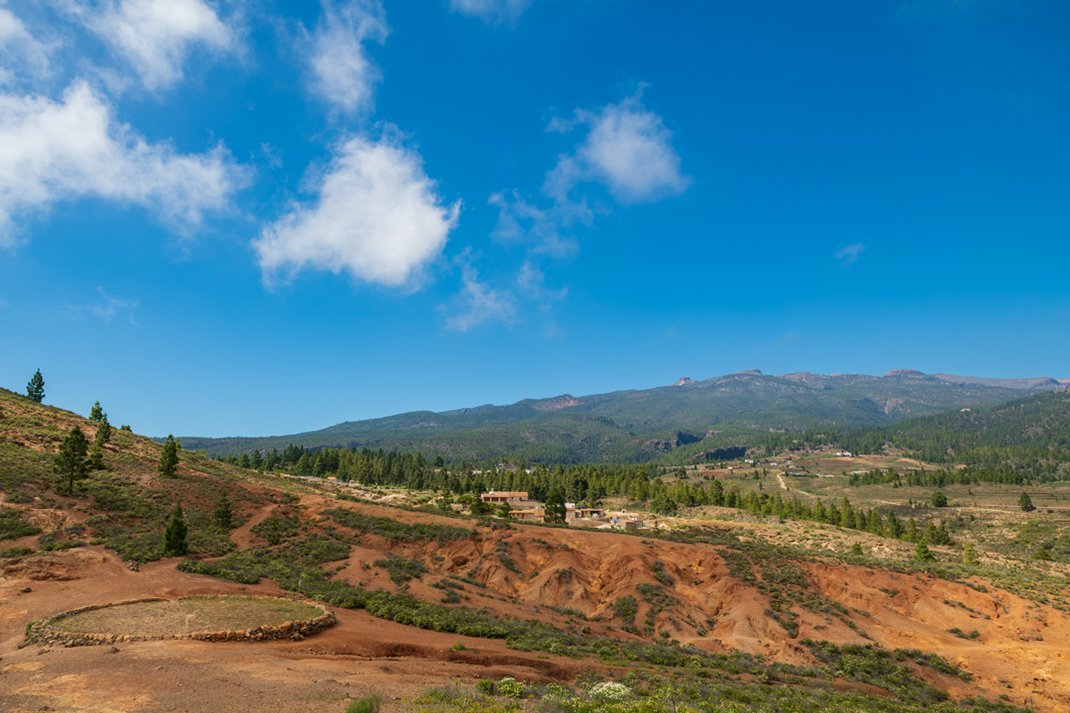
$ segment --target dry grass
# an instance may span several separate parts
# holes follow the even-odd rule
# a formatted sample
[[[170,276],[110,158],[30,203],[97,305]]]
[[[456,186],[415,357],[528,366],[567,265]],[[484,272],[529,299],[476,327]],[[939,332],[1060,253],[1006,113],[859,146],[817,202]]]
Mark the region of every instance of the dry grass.
[[[322,614],[317,608],[307,604],[278,598],[222,597],[191,597],[181,599],[123,604],[80,613],[59,620],[53,625],[62,630],[73,633],[151,636],[221,631],[246,631],[261,626],[276,626],[286,622],[310,620]]]

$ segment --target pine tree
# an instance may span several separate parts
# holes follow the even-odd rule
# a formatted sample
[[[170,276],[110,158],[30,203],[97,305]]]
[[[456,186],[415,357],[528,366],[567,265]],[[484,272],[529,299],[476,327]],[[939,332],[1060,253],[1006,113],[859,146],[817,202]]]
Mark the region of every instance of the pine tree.
[[[169,435],[162,449],[158,471],[162,477],[175,477],[177,466],[179,461],[178,452],[178,445],[172,435]]]
[[[554,488],[550,492],[545,503],[544,514],[544,521],[547,523],[565,523],[567,516],[567,510],[565,504],[564,496],[558,488]]]
[[[45,395],[44,388],[44,380],[39,368],[27,385],[27,397],[38,403],[42,402]]]
[[[233,516],[230,502],[226,492],[222,490],[213,511],[213,520],[217,526],[225,530],[230,530],[233,523]]]
[[[966,564],[975,565],[979,563],[978,552],[976,546],[972,543],[966,543],[963,550],[963,560]]]
[[[96,401],[90,412],[89,421],[100,422],[104,416],[104,413],[102,409],[99,401]]]
[[[176,504],[169,522],[164,532],[165,542],[164,555],[174,556],[178,556],[186,554],[188,550],[187,535],[187,526],[184,520],[183,512],[180,504]]]
[[[1022,511],[1029,512],[1035,509],[1035,508],[1028,493],[1023,491],[1019,499],[1019,505]]]
[[[73,493],[75,481],[85,479],[88,475],[89,464],[86,458],[88,447],[88,440],[79,427],[75,426],[65,438],[53,463],[53,471],[60,476],[60,482],[67,482],[67,493]]]
[[[89,469],[94,470],[105,470],[106,468],[103,459],[103,453],[99,445],[94,445],[90,453],[88,464]]]
[[[112,430],[106,414],[101,416],[95,437],[95,445],[99,448],[101,448],[111,440]]]
[[[935,556],[923,541],[919,541],[916,546],[914,551],[913,558],[915,561],[920,562],[935,561],[936,557]]]

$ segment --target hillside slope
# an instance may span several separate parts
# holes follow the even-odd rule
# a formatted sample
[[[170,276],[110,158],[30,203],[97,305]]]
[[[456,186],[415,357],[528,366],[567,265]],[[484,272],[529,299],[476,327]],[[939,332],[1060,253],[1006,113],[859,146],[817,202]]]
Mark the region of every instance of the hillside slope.
[[[931,463],[956,463],[979,467],[1023,470],[1050,478],[1067,470],[1066,465],[1070,463],[1070,388],[1016,399],[1006,403],[958,409],[935,415],[913,418],[889,426],[827,429],[807,432],[793,439],[766,437],[767,446],[773,450],[794,444],[822,445],[833,444],[858,453],[879,453],[889,449],[905,453]]]
[[[710,507],[665,520],[670,529],[628,533],[515,524],[384,506],[395,495],[308,479],[272,477],[220,464],[200,454],[182,450],[177,478],[160,477],[158,444],[125,431],[106,446],[105,466],[69,494],[56,492],[50,468],[56,446],[74,425],[92,434],[95,423],[0,390],[0,506],[10,547],[0,551],[0,645],[6,709],[80,710],[104,700],[114,712],[176,707],[197,713],[218,710],[218,687],[227,685],[235,710],[322,711],[324,700],[345,700],[337,691],[392,692],[384,711],[413,710],[418,692],[443,680],[515,677],[534,685],[623,678],[650,695],[649,712],[672,710],[658,703],[666,685],[775,710],[864,709],[878,704],[889,713],[917,713],[948,696],[971,699],[974,710],[1010,711],[997,697],[1046,712],[1070,705],[1070,666],[1061,655],[1070,644],[1065,566],[1052,563],[1027,575],[1018,567],[960,569],[952,548],[934,547],[943,564],[911,563],[911,545],[829,525],[723,521],[734,512]],[[186,641],[120,642],[114,655],[25,641],[26,623],[71,607],[151,596],[169,598],[193,594],[286,594],[326,601],[339,611],[339,626],[306,640],[215,644]],[[174,503],[186,507],[192,554],[163,559],[159,536]],[[234,519],[228,528],[215,522],[210,511],[224,492],[233,504]],[[31,534],[11,523],[41,528]],[[870,554],[851,555],[855,543]]]

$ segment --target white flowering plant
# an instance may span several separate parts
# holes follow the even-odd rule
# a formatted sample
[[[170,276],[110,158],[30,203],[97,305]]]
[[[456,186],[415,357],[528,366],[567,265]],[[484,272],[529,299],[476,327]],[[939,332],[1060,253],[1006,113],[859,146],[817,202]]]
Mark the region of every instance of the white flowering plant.
[[[617,703],[622,702],[629,698],[632,692],[630,688],[623,684],[615,682],[603,682],[593,687],[589,692],[590,697],[595,700],[605,703]]]
[[[522,698],[527,691],[527,684],[509,677],[500,680],[497,685],[498,693],[503,696],[511,698]]]

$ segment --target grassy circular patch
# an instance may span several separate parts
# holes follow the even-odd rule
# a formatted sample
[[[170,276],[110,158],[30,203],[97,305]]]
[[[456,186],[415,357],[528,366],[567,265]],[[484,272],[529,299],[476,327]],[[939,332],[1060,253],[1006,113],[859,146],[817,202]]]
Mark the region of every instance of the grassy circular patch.
[[[247,631],[262,627],[275,627],[285,623],[311,620],[324,614],[321,609],[313,605],[280,598],[258,598],[235,596],[197,596],[180,599],[119,604],[77,613],[53,621],[51,627],[70,634],[90,634],[147,637],[222,631]]]

